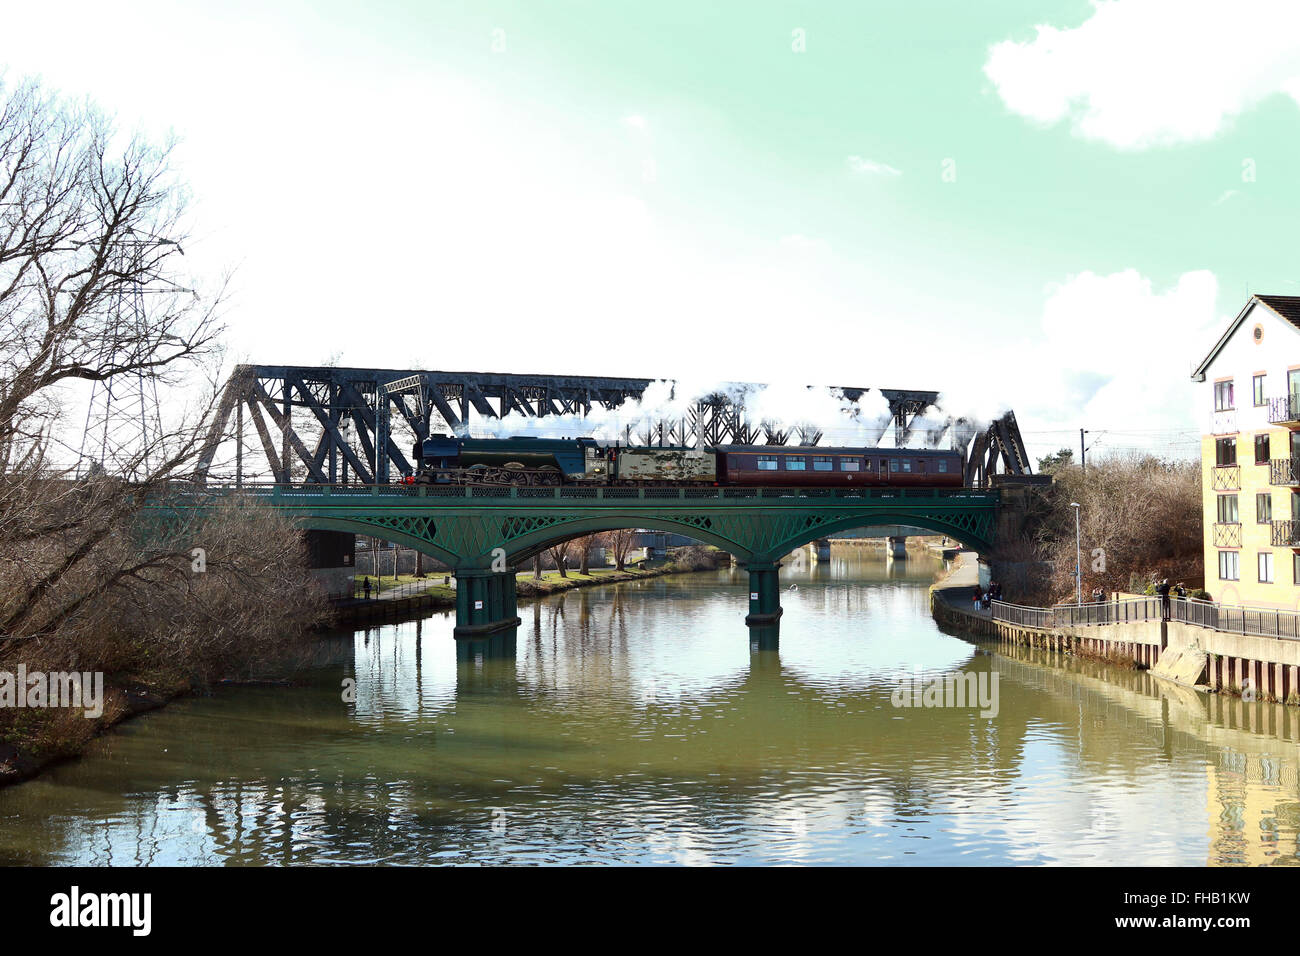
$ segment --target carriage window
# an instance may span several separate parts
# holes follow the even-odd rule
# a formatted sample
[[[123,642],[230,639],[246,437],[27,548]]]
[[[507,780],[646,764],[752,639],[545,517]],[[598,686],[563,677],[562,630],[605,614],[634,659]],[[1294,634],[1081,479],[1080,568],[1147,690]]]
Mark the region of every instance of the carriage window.
[[[899,459],[889,459],[889,471],[892,473],[896,473],[900,470],[899,465]]]
[[[946,473],[947,471],[948,461],[940,459],[937,463],[937,473]]]
[[[902,471],[905,473],[911,473],[912,469],[912,460],[902,460]]]
[[[778,466],[776,456],[771,456],[759,455],[757,463],[757,470],[772,471],[777,470]]]
[[[823,457],[813,456],[813,471],[833,471],[833,459],[829,457]]]
[[[926,470],[924,460],[918,460],[916,463],[916,469],[917,473],[924,474]]]
[[[806,459],[802,457],[785,457],[785,466],[786,470],[793,471],[797,470],[802,471],[806,470]]]
[[[840,458],[840,471],[859,471],[860,467],[860,463],[855,459],[845,458]]]

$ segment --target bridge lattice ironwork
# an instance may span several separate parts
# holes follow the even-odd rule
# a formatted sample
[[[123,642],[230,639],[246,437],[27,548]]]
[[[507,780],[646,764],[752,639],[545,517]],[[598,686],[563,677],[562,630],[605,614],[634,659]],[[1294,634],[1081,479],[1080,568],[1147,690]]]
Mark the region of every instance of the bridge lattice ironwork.
[[[268,477],[276,482],[384,484],[413,470],[410,444],[437,432],[463,433],[513,414],[533,419],[563,416],[589,417],[597,409],[612,413],[629,401],[643,398],[655,379],[458,372],[401,369],[241,365],[226,384],[196,471],[200,480]],[[680,416],[626,426],[620,438],[625,444],[705,446],[728,444],[818,444],[824,437],[819,429],[808,426],[783,428],[749,419],[744,404],[746,384],[708,396],[689,404]],[[981,426],[960,418],[946,418],[938,429],[929,429],[932,446],[944,440],[964,452],[966,485],[983,487],[997,471],[1023,476],[1032,470],[1013,413]],[[877,389],[890,414],[877,426],[881,436],[892,427],[894,445],[904,448],[916,435],[919,420],[939,404],[938,391]],[[838,388],[849,402],[860,403],[871,388]],[[233,458],[215,465],[219,449],[234,444]]]

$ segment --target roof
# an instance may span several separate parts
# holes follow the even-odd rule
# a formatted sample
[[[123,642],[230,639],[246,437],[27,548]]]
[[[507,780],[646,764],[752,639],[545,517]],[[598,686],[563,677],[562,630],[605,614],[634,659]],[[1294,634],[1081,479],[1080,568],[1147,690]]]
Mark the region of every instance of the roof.
[[[853,455],[860,456],[864,454],[888,456],[893,455],[912,457],[927,457],[948,456],[960,453],[954,450],[881,447],[807,446],[768,444],[762,445],[743,445],[731,444],[714,446],[714,450],[732,454],[769,454],[778,453],[796,455]]]
[[[1206,371],[1244,321],[1246,316],[1255,304],[1261,304],[1300,331],[1300,296],[1260,295],[1252,295],[1241,311],[1229,325],[1217,343],[1195,369],[1192,374],[1193,381],[1204,381]]]
[[[1294,326],[1300,329],[1300,296],[1293,296],[1259,295],[1254,298],[1288,321]]]

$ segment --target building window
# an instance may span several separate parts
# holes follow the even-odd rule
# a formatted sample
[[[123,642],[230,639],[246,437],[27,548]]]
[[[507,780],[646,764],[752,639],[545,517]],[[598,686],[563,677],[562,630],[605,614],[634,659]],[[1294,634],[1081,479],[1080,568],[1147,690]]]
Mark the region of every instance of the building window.
[[[1222,411],[1233,410],[1235,407],[1233,397],[1233,380],[1214,383],[1214,391],[1215,411]]]
[[[840,458],[840,470],[847,472],[856,472],[860,470],[860,464],[856,459],[846,458]]]
[[[1300,586],[1300,552],[1295,552],[1293,555],[1293,584]]]
[[[1268,433],[1254,435],[1255,457],[1255,464],[1268,464],[1270,457],[1270,438]]]
[[[1237,494],[1223,494],[1217,496],[1217,521],[1221,524],[1239,524],[1238,498]]]
[[[1273,555],[1271,551],[1258,552],[1258,579],[1260,583],[1273,583],[1274,579],[1274,574]]]
[[[1256,407],[1266,405],[1268,400],[1265,396],[1265,374],[1253,375],[1253,403]]]
[[[1219,579],[1232,581],[1239,580],[1239,553],[1235,551],[1219,551]]]
[[[1236,438],[1216,439],[1216,465],[1221,467],[1236,465]]]
[[[785,468],[789,471],[805,471],[807,463],[805,458],[801,457],[787,457],[785,460]]]
[[[1261,493],[1256,495],[1256,507],[1257,523],[1262,524],[1269,524],[1272,520],[1272,500],[1271,493]]]
[[[761,471],[775,471],[778,467],[777,458],[773,456],[758,455],[757,468]]]
[[[813,471],[832,471],[834,466],[833,459],[829,457],[823,457],[813,456]]]

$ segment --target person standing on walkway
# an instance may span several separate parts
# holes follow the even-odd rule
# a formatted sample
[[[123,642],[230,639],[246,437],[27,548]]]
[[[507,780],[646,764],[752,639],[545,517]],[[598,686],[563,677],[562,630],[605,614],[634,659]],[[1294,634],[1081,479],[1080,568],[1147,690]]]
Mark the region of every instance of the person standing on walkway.
[[[367,576],[363,580],[364,599],[369,600],[371,595],[371,585]]]
[[[974,589],[973,598],[973,610],[977,611],[980,609],[983,596],[982,588],[977,584]]]
[[[1156,588],[1156,592],[1160,596],[1161,602],[1161,612],[1163,620],[1169,620],[1170,616],[1170,586],[1166,577],[1160,581]]]

